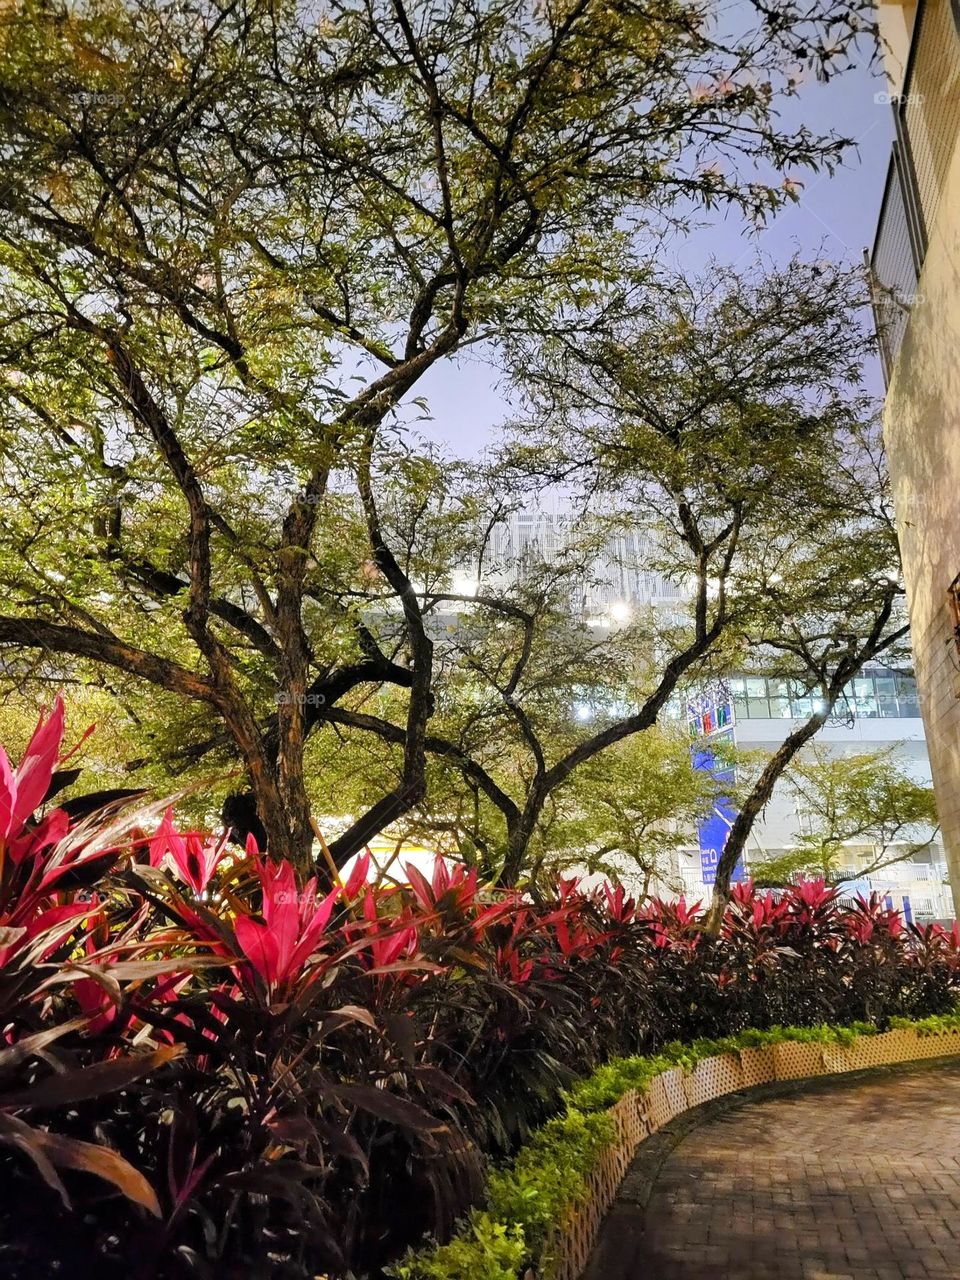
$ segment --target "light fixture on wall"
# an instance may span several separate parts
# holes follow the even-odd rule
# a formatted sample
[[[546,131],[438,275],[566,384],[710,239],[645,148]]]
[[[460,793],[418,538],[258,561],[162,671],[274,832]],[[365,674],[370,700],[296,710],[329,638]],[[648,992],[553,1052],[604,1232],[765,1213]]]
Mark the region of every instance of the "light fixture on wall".
[[[947,643],[950,654],[951,661],[955,669],[960,673],[960,572],[947,589],[948,600],[951,613],[952,633]]]

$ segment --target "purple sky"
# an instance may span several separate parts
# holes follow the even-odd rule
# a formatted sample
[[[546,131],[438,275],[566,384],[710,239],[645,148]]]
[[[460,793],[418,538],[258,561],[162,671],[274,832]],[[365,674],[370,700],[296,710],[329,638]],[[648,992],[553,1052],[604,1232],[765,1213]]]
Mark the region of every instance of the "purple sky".
[[[851,265],[860,263],[863,248],[872,245],[893,133],[892,108],[875,97],[887,89],[879,68],[870,69],[865,63],[824,85],[812,80],[801,88],[798,97],[783,107],[784,122],[804,121],[815,133],[835,132],[856,141],[843,167],[834,174],[804,174],[800,203],[790,204],[759,232],[749,228],[737,214],[717,215],[705,229],[675,243],[672,265],[696,274],[710,255],[726,263],[748,265],[758,254],[781,263],[797,252],[810,257],[828,257]],[[417,387],[417,393],[428,397],[433,421],[416,423],[416,431],[426,439],[445,444],[456,454],[475,454],[493,439],[498,426],[509,413],[509,406],[496,389],[496,372],[474,356],[467,356],[456,366],[448,363],[432,371]],[[879,369],[871,370],[871,390],[882,392]]]

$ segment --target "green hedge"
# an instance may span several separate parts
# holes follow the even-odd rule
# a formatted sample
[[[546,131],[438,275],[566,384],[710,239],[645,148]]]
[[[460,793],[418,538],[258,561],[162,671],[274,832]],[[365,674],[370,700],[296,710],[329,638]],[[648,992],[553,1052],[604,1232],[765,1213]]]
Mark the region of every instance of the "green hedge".
[[[551,1259],[547,1252],[548,1230],[584,1197],[587,1179],[601,1153],[615,1142],[615,1126],[606,1111],[629,1091],[644,1088],[657,1075],[678,1065],[690,1072],[702,1059],[786,1041],[848,1045],[860,1036],[878,1033],[873,1024],[858,1022],[847,1026],[775,1027],[765,1031],[750,1030],[718,1040],[701,1039],[685,1045],[674,1041],[655,1056],[614,1059],[572,1087],[563,1097],[564,1112],[537,1131],[508,1166],[489,1174],[486,1206],[473,1210],[451,1242],[410,1252],[387,1273],[399,1280],[516,1280],[526,1266],[548,1271]],[[890,1026],[929,1035],[960,1029],[959,1013],[913,1021],[892,1017]]]
[[[898,1017],[890,1017],[889,1022],[892,1029],[913,1029],[921,1036],[927,1036],[951,1032],[960,1031],[960,1011],[951,1014],[939,1015],[932,1015],[918,1020],[914,1020]]]

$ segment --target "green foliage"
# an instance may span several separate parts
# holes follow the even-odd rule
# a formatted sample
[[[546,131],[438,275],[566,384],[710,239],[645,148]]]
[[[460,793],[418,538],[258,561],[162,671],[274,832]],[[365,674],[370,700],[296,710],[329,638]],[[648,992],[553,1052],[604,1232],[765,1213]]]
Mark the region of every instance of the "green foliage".
[[[771,1044],[787,1042],[833,1044],[849,1045],[859,1036],[876,1034],[876,1026],[865,1022],[855,1022],[844,1027],[838,1027],[822,1024],[809,1027],[774,1027],[764,1032],[758,1033],[761,1038],[758,1044]]]
[[[470,1217],[462,1232],[447,1244],[425,1252],[409,1253],[406,1258],[389,1269],[387,1273],[399,1280],[481,1280],[515,1280],[528,1254],[520,1221],[498,1222],[490,1212],[476,1210]]]
[[[566,1095],[570,1105],[584,1112],[600,1111],[611,1106],[630,1090],[641,1090],[658,1074],[672,1065],[663,1055],[652,1056],[638,1056],[615,1059],[599,1068],[589,1076],[575,1084]]]
[[[914,1020],[898,1017],[890,1017],[890,1028],[901,1029],[913,1029],[921,1036],[927,1036],[943,1034],[960,1031],[960,1011],[954,1013],[938,1015],[931,1015],[921,1019]]]
[[[531,1256],[542,1257],[549,1231],[584,1194],[586,1177],[594,1165],[599,1154],[613,1144],[615,1132],[612,1120],[601,1112],[589,1114],[571,1108],[539,1130],[522,1150],[510,1168],[492,1175],[489,1182],[490,1209],[498,1219],[521,1223]]]
[[[611,1146],[616,1135],[612,1120],[600,1110],[589,1114],[571,1107],[537,1131],[509,1167],[493,1172],[488,1179],[488,1210],[472,1214],[458,1236],[450,1243],[419,1253],[411,1253],[387,1273],[401,1280],[472,1280],[476,1277],[515,1280],[519,1266],[528,1261],[549,1266],[548,1233],[584,1195],[585,1180],[601,1152]]]
[[[796,758],[784,777],[809,825],[807,829],[794,835],[796,847],[781,856],[754,864],[755,878],[762,883],[782,883],[799,874],[818,874],[830,881],[841,880],[852,849],[860,861],[853,874],[863,874],[909,858],[930,844],[939,825],[933,788],[917,781],[894,757],[894,747],[842,755],[815,745]]]

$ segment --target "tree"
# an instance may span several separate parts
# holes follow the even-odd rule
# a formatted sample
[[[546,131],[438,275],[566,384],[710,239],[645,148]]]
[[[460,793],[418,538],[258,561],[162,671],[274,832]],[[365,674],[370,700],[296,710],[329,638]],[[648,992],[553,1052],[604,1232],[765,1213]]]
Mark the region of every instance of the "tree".
[[[783,768],[831,715],[852,675],[879,653],[898,654],[906,643],[903,591],[875,406],[859,392],[860,363],[873,341],[857,323],[857,307],[865,301],[863,281],[821,264],[794,263],[785,271],[742,277],[718,269],[701,281],[678,281],[654,291],[577,339],[516,345],[517,382],[527,390],[530,409],[506,462],[519,483],[580,486],[590,502],[605,501],[648,536],[648,567],[686,585],[690,614],[645,638],[646,666],[634,710],[577,743],[562,760],[535,772],[524,807],[532,819],[554,785],[586,760],[622,739],[651,728],[671,699],[697,680],[758,664],[758,669],[792,678],[821,695],[820,709],[791,733],[742,804],[718,867],[716,902],[725,900],[733,867]]]
[[[834,883],[851,877],[843,872],[846,846],[855,845],[860,859],[856,869],[857,877],[871,875],[896,862],[909,860],[932,844],[939,826],[933,789],[916,780],[894,756],[894,746],[871,752],[843,754],[815,744],[796,758],[784,778],[807,825],[794,836],[795,848],[780,857],[752,865],[755,879],[780,883],[797,873],[815,873]]]
[[[860,279],[823,266],[794,263],[785,272],[741,277],[728,272],[650,292],[614,320],[608,307],[602,332],[538,344],[517,377],[529,398],[529,416],[502,459],[477,473],[398,452],[382,464],[391,481],[388,534],[417,593],[434,644],[433,715],[425,746],[431,764],[428,802],[418,805],[418,831],[452,832],[510,883],[531,873],[547,853],[566,796],[583,795],[618,764],[615,752],[650,733],[706,678],[760,663],[824,697],[746,792],[733,834],[744,841],[784,767],[820,728],[861,664],[880,651],[895,655],[905,642],[901,584],[894,573],[897,550],[873,405],[856,394],[860,361],[872,341],[855,322]],[[552,522],[541,519],[540,538],[507,550],[498,533],[511,511],[562,481],[580,484],[587,497]],[[320,710],[321,733],[370,734],[399,751],[405,737],[394,706],[381,694],[375,711],[352,700]],[[675,586],[673,603],[606,610],[610,575],[648,575]]]
[[[899,548],[879,421],[867,418],[852,434],[848,449],[831,461],[835,471],[835,501],[831,519],[824,520],[814,512],[805,513],[802,539],[784,534],[769,548],[756,589],[765,602],[749,637],[748,658],[759,672],[788,680],[812,695],[811,713],[793,727],[765,765],[739,807],[717,866],[709,927],[718,929],[734,869],[745,849],[752,827],[786,770],[829,720],[843,711],[847,684],[869,663],[882,659],[890,666],[907,667],[910,661],[909,632]],[[796,598],[796,583],[805,584],[799,602]]]
[[[733,37],[697,5],[569,0],[532,7],[527,0],[333,3],[321,17],[264,0],[223,0],[171,6],[103,0],[77,6],[26,0],[5,13],[0,36],[0,123],[5,141],[0,230],[3,483],[0,571],[7,593],[0,643],[47,655],[46,672],[103,670],[141,721],[155,696],[170,727],[156,733],[196,752],[226,729],[233,757],[242,760],[271,849],[306,863],[313,836],[303,753],[318,705],[335,706],[350,690],[387,685],[406,691],[402,774],[336,842],[340,861],[423,798],[434,657],[417,594],[386,538],[374,476],[385,430],[428,369],[476,342],[497,343],[506,333],[577,332],[585,303],[616,294],[643,263],[643,229],[723,201],[760,215],[790,196],[778,173],[834,164],[844,141],[781,129],[773,105],[799,55],[826,74],[843,63],[870,14],[867,0],[775,11],[754,0]],[[403,610],[402,661],[397,661],[328,582],[362,587],[370,564]],[[345,470],[363,505],[363,538],[345,547],[338,540],[336,469]]]
[[[571,867],[605,875],[612,882],[625,881],[632,891],[646,897],[655,881],[677,888],[676,853],[689,844],[691,829],[710,812],[718,789],[710,772],[694,767],[687,733],[652,730],[623,741],[576,770],[555,798],[551,819],[541,824],[539,860],[528,871],[535,875],[540,864],[554,871]]]

